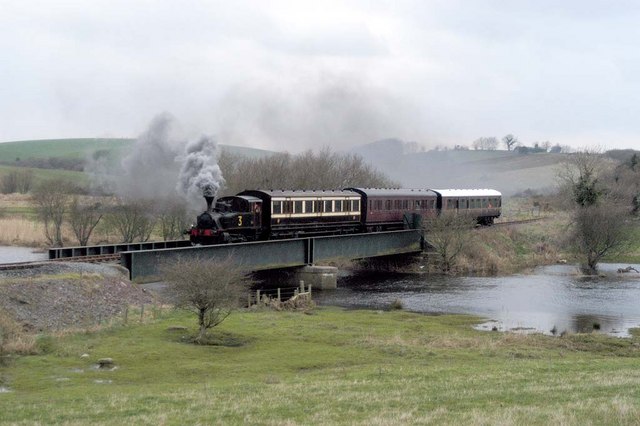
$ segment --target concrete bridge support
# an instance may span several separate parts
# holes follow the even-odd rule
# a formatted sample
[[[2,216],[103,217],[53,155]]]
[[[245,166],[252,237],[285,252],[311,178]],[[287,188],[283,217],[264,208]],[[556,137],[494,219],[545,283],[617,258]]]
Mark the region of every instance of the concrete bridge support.
[[[308,265],[299,269],[296,274],[296,279],[299,281],[304,281],[305,286],[311,285],[313,289],[325,290],[337,288],[337,278],[338,268],[330,266],[320,266]]]

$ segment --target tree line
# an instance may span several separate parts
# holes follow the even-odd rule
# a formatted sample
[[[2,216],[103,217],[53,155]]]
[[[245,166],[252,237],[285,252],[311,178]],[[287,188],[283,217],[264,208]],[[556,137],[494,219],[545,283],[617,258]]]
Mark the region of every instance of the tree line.
[[[160,199],[133,198],[114,195],[98,197],[82,195],[85,191],[68,181],[60,179],[42,181],[31,190],[37,213],[44,226],[44,235],[49,245],[59,247],[65,245],[64,230],[69,229],[78,245],[86,245],[98,227],[116,234],[121,242],[147,241],[157,235],[164,240],[179,239],[183,231],[187,229],[192,221],[183,198],[174,193]],[[309,151],[296,155],[286,153],[260,158],[249,158],[231,154],[224,150],[218,160],[227,184],[218,196],[234,194],[246,189],[333,189],[351,186],[376,187],[390,187],[399,185],[368,164],[358,155],[337,153],[328,148],[323,148],[317,152]]]

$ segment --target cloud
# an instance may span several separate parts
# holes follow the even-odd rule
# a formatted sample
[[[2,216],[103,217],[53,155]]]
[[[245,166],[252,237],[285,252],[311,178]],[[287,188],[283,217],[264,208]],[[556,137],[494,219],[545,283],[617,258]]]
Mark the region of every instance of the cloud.
[[[640,131],[636,98],[640,91],[639,6],[632,2],[578,1],[403,1],[253,2],[135,2],[97,0],[85,4],[63,3],[48,5],[29,1],[4,3],[0,21],[0,46],[6,66],[1,68],[0,141],[37,138],[137,135],[158,111],[170,111],[194,133],[219,134],[221,143],[255,143],[264,148],[294,150],[322,144],[335,146],[394,136],[427,144],[467,144],[478,137],[516,132],[522,141],[549,140],[563,144],[577,139],[612,146],[630,146]]]

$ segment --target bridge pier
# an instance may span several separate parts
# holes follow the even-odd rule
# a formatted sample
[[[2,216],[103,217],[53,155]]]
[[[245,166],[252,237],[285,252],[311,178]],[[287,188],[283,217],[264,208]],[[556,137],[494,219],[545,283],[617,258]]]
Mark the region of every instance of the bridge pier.
[[[311,285],[313,289],[325,290],[337,288],[337,278],[338,268],[330,266],[321,266],[310,265],[300,268],[296,273],[296,279],[299,281],[304,281],[305,286]]]

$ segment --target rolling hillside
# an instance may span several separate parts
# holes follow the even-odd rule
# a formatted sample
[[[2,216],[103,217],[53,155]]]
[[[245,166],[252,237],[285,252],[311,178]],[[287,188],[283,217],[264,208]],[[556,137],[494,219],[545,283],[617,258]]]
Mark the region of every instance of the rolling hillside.
[[[547,190],[554,187],[557,171],[566,154],[555,154],[545,153],[525,154],[503,151],[438,151],[416,152],[411,145],[398,140],[389,139],[357,147],[350,151],[362,156],[375,167],[406,187],[455,188],[495,188],[507,195],[528,189]],[[102,139],[78,138],[23,141],[0,143],[0,175],[15,170],[14,166],[29,160],[55,158],[84,160],[99,151],[113,162],[118,164],[131,148],[135,139]],[[84,180],[82,173],[65,170],[50,170],[33,168],[37,180],[58,175]],[[235,154],[250,157],[259,157],[271,155],[271,151],[225,145],[220,147]]]

